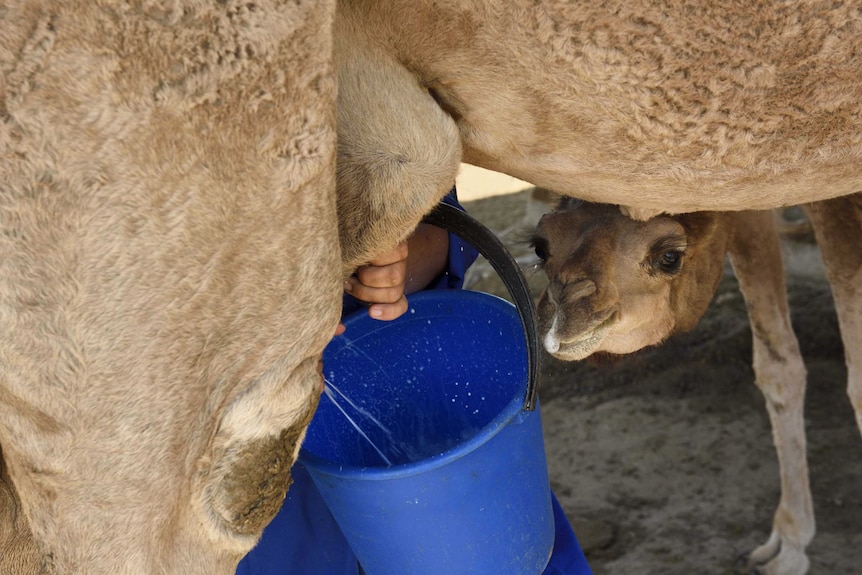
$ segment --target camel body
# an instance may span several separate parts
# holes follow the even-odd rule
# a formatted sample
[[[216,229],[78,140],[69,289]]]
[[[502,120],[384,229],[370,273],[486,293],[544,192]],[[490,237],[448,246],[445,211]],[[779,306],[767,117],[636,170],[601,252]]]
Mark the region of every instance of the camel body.
[[[342,0],[336,22],[339,98],[338,194],[343,246],[348,266],[366,260],[380,240],[393,245],[392,235],[403,235],[449,189],[457,170],[457,160],[502,172],[566,195],[629,207],[636,217],[701,210],[765,209],[837,197],[862,190],[862,9],[860,2],[755,2],[720,0],[709,5],[687,0],[511,2],[455,1],[434,2]]]

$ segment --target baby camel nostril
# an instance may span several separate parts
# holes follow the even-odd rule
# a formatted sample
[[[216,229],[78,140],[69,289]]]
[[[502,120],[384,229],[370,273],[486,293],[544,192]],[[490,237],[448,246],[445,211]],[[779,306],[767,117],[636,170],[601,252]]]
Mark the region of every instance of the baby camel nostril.
[[[546,333],[543,338],[543,344],[546,351],[553,354],[557,352],[560,348],[560,342],[556,334],[559,318],[556,312],[555,312],[551,321],[551,324],[548,328]]]
[[[585,298],[595,293],[597,289],[594,281],[589,279],[583,279],[567,284],[565,288],[565,294],[568,301],[576,300]]]

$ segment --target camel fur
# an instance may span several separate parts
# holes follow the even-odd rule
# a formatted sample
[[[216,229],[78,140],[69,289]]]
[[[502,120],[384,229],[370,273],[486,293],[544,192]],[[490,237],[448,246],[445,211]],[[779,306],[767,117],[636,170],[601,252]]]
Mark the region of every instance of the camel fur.
[[[290,481],[289,470],[322,388],[318,359],[338,324],[341,283],[334,191],[335,87],[330,34],[334,4],[304,6],[269,2],[82,2],[14,1],[0,4],[0,393],[0,444],[3,456],[0,523],[3,573],[229,575],[279,508]]]
[[[748,2],[744,0],[718,0],[707,7],[695,0],[530,1],[494,2],[443,0],[439,2],[340,0],[336,21],[339,132],[338,201],[346,268],[368,260],[380,243],[395,245],[448,190],[457,172],[457,158],[567,195],[624,206],[636,216],[709,210],[768,209],[842,196],[862,190],[862,8],[860,2]]]

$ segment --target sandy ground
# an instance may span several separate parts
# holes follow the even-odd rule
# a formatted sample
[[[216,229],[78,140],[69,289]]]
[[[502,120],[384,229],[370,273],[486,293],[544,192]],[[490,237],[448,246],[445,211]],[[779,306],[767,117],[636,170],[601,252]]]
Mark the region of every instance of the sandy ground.
[[[563,363],[547,357],[543,365],[540,392],[551,483],[575,527],[595,575],[707,575],[732,573],[736,557],[767,539],[779,491],[777,464],[767,414],[751,368],[751,337],[743,301],[729,267],[711,307],[696,329],[655,348],[629,356],[612,366],[597,367],[586,363]],[[819,532],[809,547],[812,575],[862,575],[862,445],[845,392],[846,369],[831,297],[816,247],[811,241],[784,239],[793,320],[809,372],[806,409],[810,473]],[[458,180],[459,194],[467,210],[497,232],[508,230],[504,237],[515,255],[523,256],[525,272],[537,296],[545,284],[543,276],[530,270],[528,250],[517,241],[526,214],[527,194],[517,192],[526,184],[511,178],[466,167]],[[474,289],[505,295],[503,286],[491,271],[474,276]]]

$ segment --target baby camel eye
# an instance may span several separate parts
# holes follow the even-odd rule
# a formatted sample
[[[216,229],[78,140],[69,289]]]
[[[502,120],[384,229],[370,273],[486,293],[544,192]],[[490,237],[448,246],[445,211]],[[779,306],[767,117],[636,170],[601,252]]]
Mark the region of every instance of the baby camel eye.
[[[683,256],[683,252],[678,250],[671,250],[663,253],[658,259],[655,265],[662,271],[669,273],[675,272],[679,270]]]
[[[531,241],[532,246],[534,249],[536,255],[541,261],[543,263],[547,262],[549,256],[548,249],[548,245],[546,240],[542,238],[533,238]]]

